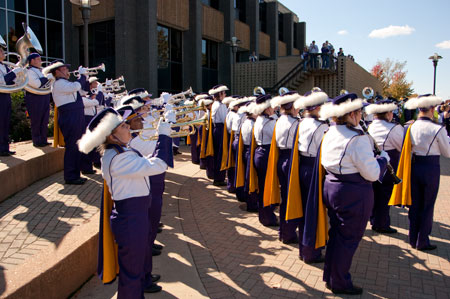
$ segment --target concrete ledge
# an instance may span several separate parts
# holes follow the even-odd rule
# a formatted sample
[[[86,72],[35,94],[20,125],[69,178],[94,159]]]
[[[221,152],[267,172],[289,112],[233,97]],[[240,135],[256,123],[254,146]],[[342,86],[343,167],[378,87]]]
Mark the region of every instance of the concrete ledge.
[[[48,247],[48,249],[28,260],[23,264],[5,272],[6,289],[1,297],[10,298],[32,298],[36,299],[45,298],[66,298],[84,283],[90,276],[96,272],[97,260],[98,236],[98,223],[100,213],[97,213],[87,222],[69,232],[61,241],[57,246]]]
[[[16,151],[16,155],[8,157],[0,157],[0,179],[2,192],[0,194],[0,202],[19,191],[25,188],[31,184],[39,180],[57,172],[63,169],[64,148],[54,148],[49,146],[42,148],[35,148],[30,141],[12,144],[11,149]]]

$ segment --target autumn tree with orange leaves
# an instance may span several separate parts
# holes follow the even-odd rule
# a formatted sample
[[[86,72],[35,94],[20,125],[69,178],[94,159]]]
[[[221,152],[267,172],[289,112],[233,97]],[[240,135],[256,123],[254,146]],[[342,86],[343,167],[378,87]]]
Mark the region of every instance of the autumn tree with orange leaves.
[[[408,82],[406,78],[407,71],[405,71],[406,62],[393,61],[388,58],[384,61],[377,61],[376,65],[371,69],[371,74],[381,81],[383,86],[383,96],[386,97],[390,96],[398,99],[408,97],[412,95],[414,91],[412,87],[413,82]]]

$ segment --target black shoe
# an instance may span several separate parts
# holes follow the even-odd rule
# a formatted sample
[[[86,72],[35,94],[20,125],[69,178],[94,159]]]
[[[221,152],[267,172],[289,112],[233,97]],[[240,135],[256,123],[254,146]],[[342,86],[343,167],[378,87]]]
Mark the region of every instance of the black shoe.
[[[374,230],[376,232],[383,234],[392,234],[397,233],[397,230],[393,228],[389,227],[385,229],[381,228],[372,228],[372,230]]]
[[[331,290],[331,286],[327,281],[326,285],[325,285],[327,289]]]
[[[179,148],[173,147],[173,155],[178,155],[182,153],[177,149]]]
[[[159,256],[161,253],[161,251],[156,249],[152,248],[152,256]]]
[[[158,227],[157,232],[157,233],[161,233],[163,231],[162,228]]]
[[[355,286],[352,287],[352,288],[344,290],[333,289],[333,288],[331,289],[334,294],[338,294],[353,295],[358,295],[362,294],[363,290],[362,288]]]
[[[152,281],[153,283],[158,281],[159,279],[160,281],[161,276],[158,274],[153,274],[151,275]]]
[[[224,181],[214,181],[213,184],[215,186],[225,186],[228,184]]]
[[[281,241],[285,244],[296,244],[298,243],[298,239],[296,237],[295,239],[287,240],[285,240]]]
[[[86,181],[85,179],[81,178],[73,180],[67,180],[66,179],[65,184],[70,185],[81,185],[85,183]]]
[[[247,210],[246,208],[247,212],[254,213],[258,212],[258,209],[247,208]]]
[[[157,250],[161,250],[160,251],[164,248],[164,246],[157,244],[153,244],[152,248]]]
[[[8,152],[0,152],[0,156],[9,156],[12,155]]]
[[[424,251],[430,251],[435,249],[438,247],[435,245],[430,245],[432,244],[428,245],[422,248],[420,248],[417,250]]]
[[[321,256],[313,260],[309,261],[303,261],[307,264],[315,264],[322,263],[326,260],[325,259],[321,254]]]
[[[101,169],[101,163],[94,163],[93,166],[98,169]]]
[[[161,221],[158,225],[158,227],[162,228],[164,225]]]
[[[85,175],[91,174],[95,174],[97,172],[94,170],[90,170],[86,171],[82,171],[81,173]]]
[[[199,162],[192,162],[193,164],[198,165],[201,163]]]
[[[87,180],[87,178],[80,178],[80,180],[82,180],[84,182],[88,181]]]
[[[279,225],[279,223],[277,222],[275,223],[270,223],[272,224],[263,225],[266,227],[278,227]]]
[[[153,293],[160,292],[162,289],[163,288],[155,283],[151,283],[153,284],[145,288],[144,292],[147,293]]]
[[[8,150],[9,155],[13,155],[17,153],[14,151],[9,150],[9,152]]]
[[[34,148],[35,147],[40,147],[38,148],[43,147],[47,146],[48,145],[44,144],[33,143]]]

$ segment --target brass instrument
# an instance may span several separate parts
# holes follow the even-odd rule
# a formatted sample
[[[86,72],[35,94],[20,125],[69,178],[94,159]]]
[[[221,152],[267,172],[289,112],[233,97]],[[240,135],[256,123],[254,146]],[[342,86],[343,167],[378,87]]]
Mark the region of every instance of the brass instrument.
[[[321,88],[317,87],[313,87],[311,91],[311,92],[315,93],[313,92],[322,92]]]
[[[372,98],[374,94],[374,90],[370,87],[366,87],[362,90],[362,94],[365,99],[368,100],[372,99]]]
[[[264,89],[262,87],[258,86],[254,88],[253,93],[254,96],[265,95],[266,93]]]
[[[278,92],[280,96],[285,94],[285,93],[289,92],[289,89],[285,87],[280,87],[278,91]]]
[[[103,87],[103,91],[109,93],[111,93],[118,92],[118,91],[126,89],[125,83],[124,82],[125,80],[123,76],[120,77],[110,81],[112,82],[111,83],[110,85],[106,85],[106,82],[101,83],[99,84]],[[93,88],[93,93],[96,93],[97,91],[96,87],[94,90]]]
[[[1,35],[0,36],[0,46],[4,47],[5,49],[7,46],[7,45],[5,41]]]
[[[350,93],[347,91],[348,90],[342,89],[339,94],[342,95]]]
[[[100,70],[103,72],[105,72],[105,65],[103,62],[102,64],[96,67],[88,68],[86,69],[87,71],[86,75],[88,76],[92,76],[97,75]],[[79,70],[75,70],[75,71],[69,73],[72,74],[75,76],[79,76],[80,75],[78,71]]]
[[[3,63],[14,69],[15,68],[24,68],[27,64],[27,58],[30,53],[28,49],[33,48],[39,53],[42,54],[43,52],[42,48],[37,38],[32,30],[24,23],[22,23],[25,32],[23,36],[16,42],[15,48],[17,53],[11,52],[6,53],[6,55],[13,55],[18,56],[19,60],[17,64],[11,62],[5,61]],[[23,89],[27,86],[28,81],[28,77],[25,69],[16,75],[15,83],[12,85],[0,85],[0,92],[5,93],[13,93],[19,91]]]
[[[186,129],[181,129],[177,132],[173,131],[170,135],[171,138],[184,137],[195,133],[195,129],[194,126],[197,125],[207,125],[207,119],[203,118],[203,119],[189,121],[187,122],[176,123],[171,125],[171,128],[184,127],[189,127]],[[158,135],[155,135],[147,138],[140,135],[140,138],[145,141],[154,141],[158,139]],[[156,130],[156,128],[154,127],[148,127],[150,128],[146,128],[137,130],[130,130],[131,133],[141,133],[142,131],[149,130]]]
[[[183,92],[173,95],[171,95],[168,102],[171,104],[173,104],[177,103],[186,99],[186,96],[190,96],[193,95],[193,91],[191,86],[189,89]]]

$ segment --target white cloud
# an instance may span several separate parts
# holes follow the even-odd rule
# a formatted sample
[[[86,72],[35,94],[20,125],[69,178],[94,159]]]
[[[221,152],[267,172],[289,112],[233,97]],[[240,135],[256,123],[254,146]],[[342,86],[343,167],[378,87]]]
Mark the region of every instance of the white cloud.
[[[346,30],[341,30],[336,33],[339,35],[347,35],[348,33],[348,31]]]
[[[435,45],[437,47],[441,49],[450,49],[450,40],[445,40],[447,41],[443,41]]]
[[[389,26],[384,28],[372,30],[372,31],[369,35],[370,38],[379,38],[383,39],[384,38],[402,35],[410,35],[413,31],[414,33],[415,29],[407,25],[403,26],[395,26],[391,25]]]

